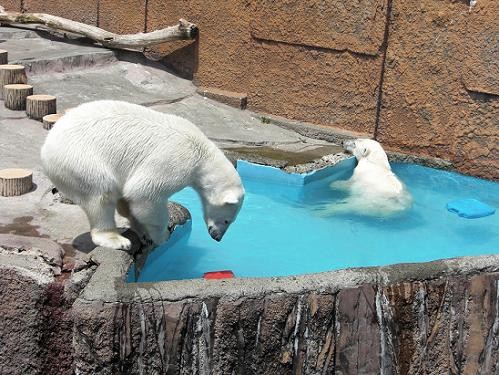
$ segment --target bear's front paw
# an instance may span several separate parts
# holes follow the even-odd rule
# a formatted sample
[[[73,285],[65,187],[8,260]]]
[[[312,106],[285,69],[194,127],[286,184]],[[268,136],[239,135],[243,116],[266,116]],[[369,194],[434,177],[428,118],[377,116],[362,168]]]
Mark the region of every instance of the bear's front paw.
[[[130,240],[126,238],[115,232],[104,232],[92,231],[91,236],[92,234],[92,240],[95,244],[99,246],[112,248],[114,249],[123,250],[127,251],[131,249],[132,244]]]

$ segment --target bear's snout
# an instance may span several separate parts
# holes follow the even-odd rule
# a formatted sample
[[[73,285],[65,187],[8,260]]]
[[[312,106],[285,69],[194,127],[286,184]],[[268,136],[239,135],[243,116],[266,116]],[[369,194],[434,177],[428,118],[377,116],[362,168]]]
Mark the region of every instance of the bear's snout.
[[[218,242],[220,242],[222,238],[224,233],[213,226],[208,227],[208,231],[211,237]]]

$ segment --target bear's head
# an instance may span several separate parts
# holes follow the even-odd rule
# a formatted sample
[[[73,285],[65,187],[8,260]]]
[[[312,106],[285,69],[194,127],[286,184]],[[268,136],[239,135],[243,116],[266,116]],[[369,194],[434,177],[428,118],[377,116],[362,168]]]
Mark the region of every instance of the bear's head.
[[[369,139],[357,139],[353,140],[348,140],[343,142],[343,146],[344,150],[354,155],[359,162],[362,160],[366,160],[377,165],[390,169],[388,158],[385,152],[380,144],[376,141]]]
[[[206,199],[203,204],[204,212],[204,219],[211,237],[217,241],[221,241],[221,240],[231,223],[234,222],[241,208],[244,198],[244,190],[241,184],[224,189],[216,194],[211,195],[210,199]]]

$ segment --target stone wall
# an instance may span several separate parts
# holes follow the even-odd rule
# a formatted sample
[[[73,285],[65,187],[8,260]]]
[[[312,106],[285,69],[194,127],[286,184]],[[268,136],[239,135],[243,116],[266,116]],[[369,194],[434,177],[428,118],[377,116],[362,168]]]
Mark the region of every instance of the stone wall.
[[[76,315],[74,334],[76,368],[80,374],[143,373],[172,374],[413,374],[492,374],[499,371],[499,272],[478,275],[452,276],[434,279],[389,283],[367,283],[353,287],[339,288],[331,278],[330,291],[280,292],[238,297],[216,296],[200,299],[191,297],[172,301],[162,297],[161,288],[146,287],[147,291],[141,298],[128,302],[111,302],[79,300],[73,309]]]
[[[176,1],[166,0],[125,0],[118,3],[111,0],[90,0],[61,2],[52,0],[4,1],[9,10],[42,11],[97,25],[115,32],[126,33],[148,31],[174,24],[182,17],[198,24],[201,32],[197,41],[168,43],[145,51],[149,57],[160,60],[208,91],[219,89],[226,91],[227,95],[246,96],[249,109],[337,129],[347,130],[378,138],[391,150],[450,160],[459,171],[494,179],[499,179],[499,135],[497,129],[499,86],[499,56],[496,19],[499,7],[496,0],[478,0],[473,7],[465,0],[454,1],[362,0],[355,2],[313,0],[272,2],[264,0],[234,0],[214,3],[200,0]]]
[[[71,307],[93,272],[90,264],[82,264],[78,269],[73,265],[63,264],[64,251],[59,245],[47,239],[6,234],[0,234],[0,374],[9,374],[16,375],[69,374],[73,373],[73,358],[72,333],[73,321]]]
[[[425,263],[345,270],[292,277],[208,281],[203,279],[150,283],[125,283],[124,278],[132,259],[128,254],[101,248],[92,251],[89,261],[77,267],[62,264],[62,250],[50,240],[8,235],[2,235],[0,250],[0,373],[31,375],[36,374],[270,374],[493,374],[499,372],[499,256],[471,257]],[[46,250],[48,246],[57,252],[54,259]]]
[[[115,277],[124,271],[129,261],[96,249],[94,259],[101,265],[73,307],[75,366],[79,374],[145,373],[164,374],[372,374],[493,374],[499,370],[499,257],[477,257],[418,264],[348,270],[293,277],[262,279],[235,279],[223,281],[189,280],[159,283],[124,284],[121,277]]]

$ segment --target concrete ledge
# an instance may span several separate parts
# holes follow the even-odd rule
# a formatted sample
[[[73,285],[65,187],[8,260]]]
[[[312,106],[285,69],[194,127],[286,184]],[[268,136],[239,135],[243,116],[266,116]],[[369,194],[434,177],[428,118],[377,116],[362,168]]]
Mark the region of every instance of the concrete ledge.
[[[198,87],[196,91],[199,94],[204,97],[207,97],[225,104],[242,109],[245,109],[247,105],[247,94],[243,93],[238,93],[219,89],[208,87]]]
[[[93,265],[86,264],[70,273],[61,274],[63,251],[59,245],[45,238],[19,236],[10,234],[0,234],[0,374],[36,374],[53,373],[56,366],[58,374],[72,374],[73,353],[71,328],[73,324],[71,306],[93,272]]]
[[[246,368],[248,372],[261,374],[374,373],[408,373],[406,367],[421,364],[438,372],[444,370],[457,351],[464,366],[480,369],[480,373],[492,373],[499,356],[494,347],[498,321],[496,308],[499,294],[499,255],[450,259],[424,263],[353,269],[291,277],[210,281],[201,279],[152,283],[124,283],[124,277],[132,259],[124,253],[97,247],[91,257],[100,264],[88,285],[73,306],[75,321],[74,331],[75,365],[80,374],[107,374],[123,371],[153,373],[247,373],[236,369]],[[449,337],[461,340],[448,342]],[[425,351],[433,354],[420,357]]]
[[[128,253],[99,247],[92,251],[91,258],[99,267],[80,297],[83,301],[98,301],[104,303],[125,302],[138,302],[151,298],[149,289],[153,286],[159,299],[165,301],[177,301],[215,297],[221,297],[234,299],[276,293],[302,293],[308,291],[323,292],[336,292],[341,289],[355,287],[366,283],[386,286],[393,283],[430,280],[461,275],[471,276],[484,272],[499,272],[499,255],[464,257],[432,261],[433,262],[399,264],[377,267],[356,268],[305,275],[265,278],[236,278],[215,282],[202,279],[169,281],[152,283],[125,283],[125,277],[133,259]]]

